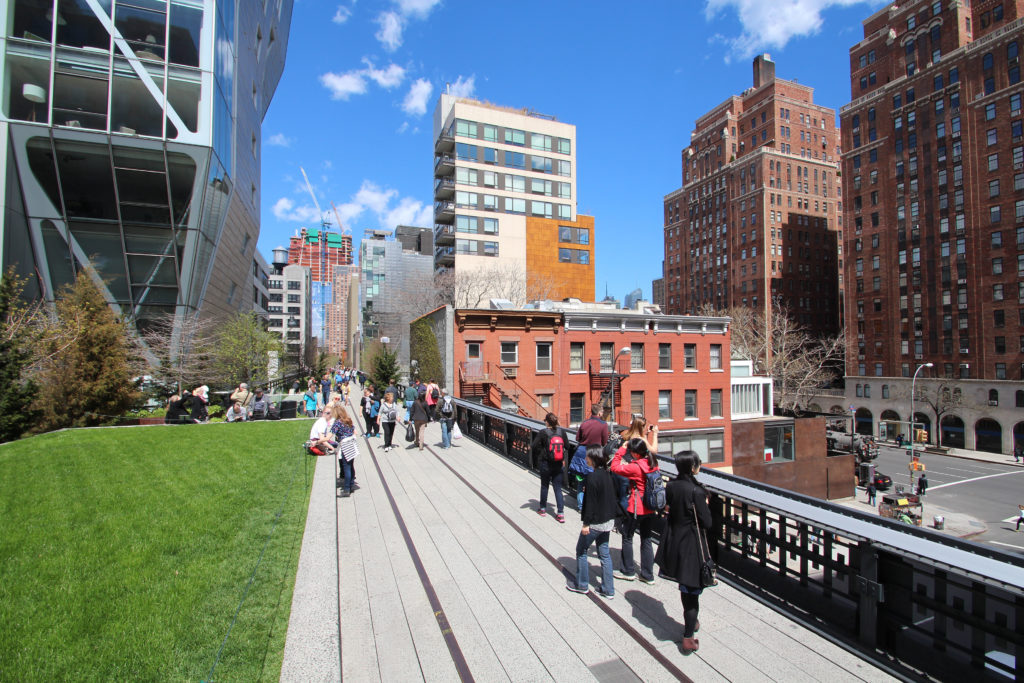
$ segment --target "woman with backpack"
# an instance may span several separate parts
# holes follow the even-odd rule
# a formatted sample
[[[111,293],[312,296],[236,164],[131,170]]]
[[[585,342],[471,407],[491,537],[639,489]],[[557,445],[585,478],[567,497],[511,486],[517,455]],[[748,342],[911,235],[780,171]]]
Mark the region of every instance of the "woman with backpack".
[[[586,477],[586,483],[581,510],[582,527],[576,548],[577,570],[575,584],[567,584],[567,589],[574,592],[585,593],[589,592],[589,568],[587,552],[592,543],[596,544],[602,568],[602,583],[597,592],[602,596],[609,599],[614,598],[613,566],[608,547],[609,537],[614,524],[617,505],[615,489],[611,474],[607,470],[608,461],[600,445],[591,445],[586,448],[586,465],[592,469]]]
[[[547,515],[546,509],[548,488],[549,484],[554,488],[557,511],[556,518],[559,523],[565,523],[562,485],[566,460],[566,455],[569,451],[569,435],[559,424],[557,416],[549,411],[545,418],[546,428],[539,432],[532,443],[531,449],[534,461],[538,464],[541,483],[541,489],[538,514],[543,517]]]
[[[383,430],[384,440],[383,451],[386,452],[395,448],[392,441],[398,416],[398,407],[394,399],[396,398],[389,392],[385,393],[384,400],[379,410],[378,420]]]
[[[709,555],[709,549],[704,547],[707,532],[712,523],[707,491],[695,480],[701,464],[700,456],[692,450],[679,453],[674,460],[679,475],[666,486],[666,501],[667,521],[655,560],[660,569],[659,577],[678,582],[683,609],[684,630],[681,648],[684,654],[698,651],[699,641],[693,636],[699,629],[699,596],[702,592],[701,573],[702,558]]]
[[[414,424],[416,441],[420,451],[424,449],[425,430],[427,424],[430,420],[428,409],[424,398],[421,394],[413,403],[410,409],[410,421]]]
[[[615,577],[628,581],[634,580],[637,574],[634,561],[633,536],[639,531],[641,544],[641,557],[639,577],[643,583],[654,584],[653,565],[654,561],[653,542],[654,523],[657,517],[657,511],[648,507],[645,497],[648,475],[659,471],[656,455],[654,451],[649,450],[647,442],[643,438],[635,437],[617,450],[609,466],[611,472],[626,478],[629,485],[627,496],[626,517],[622,524],[621,570],[615,572]],[[622,458],[628,450],[632,457],[632,462],[623,463]]]

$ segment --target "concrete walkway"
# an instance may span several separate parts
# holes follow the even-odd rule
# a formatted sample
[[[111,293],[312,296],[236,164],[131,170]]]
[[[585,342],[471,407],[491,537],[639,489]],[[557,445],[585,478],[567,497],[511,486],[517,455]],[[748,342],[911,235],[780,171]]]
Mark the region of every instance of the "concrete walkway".
[[[359,487],[350,498],[337,498],[334,487],[335,464],[330,457],[318,458],[280,680],[287,681],[588,681],[893,681],[885,672],[725,584],[705,591],[701,601],[700,652],[689,656],[681,655],[682,615],[677,585],[662,580],[653,585],[616,581],[614,600],[568,592],[565,588],[579,530],[578,514],[567,507],[565,525],[555,521],[552,496],[547,518],[536,515],[539,479],[530,473],[464,437],[450,450],[439,449],[440,429],[435,423],[427,427],[429,448],[382,451],[382,439],[361,440],[356,468]],[[590,565],[593,586],[600,567],[592,549]],[[612,555],[617,564],[620,536],[612,534]]]

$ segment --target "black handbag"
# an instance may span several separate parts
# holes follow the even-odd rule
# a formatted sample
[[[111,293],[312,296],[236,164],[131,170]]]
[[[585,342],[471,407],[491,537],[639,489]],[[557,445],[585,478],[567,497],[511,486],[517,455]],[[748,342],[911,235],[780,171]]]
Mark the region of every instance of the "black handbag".
[[[405,437],[405,440],[410,443],[414,442],[416,439],[416,431],[414,426],[411,421],[406,423],[407,425]]]
[[[691,508],[693,512],[694,524],[701,555],[700,576],[701,587],[711,587],[717,585],[717,566],[714,561],[710,558],[710,551],[707,542],[706,534],[702,532],[698,519],[695,503],[691,503]]]

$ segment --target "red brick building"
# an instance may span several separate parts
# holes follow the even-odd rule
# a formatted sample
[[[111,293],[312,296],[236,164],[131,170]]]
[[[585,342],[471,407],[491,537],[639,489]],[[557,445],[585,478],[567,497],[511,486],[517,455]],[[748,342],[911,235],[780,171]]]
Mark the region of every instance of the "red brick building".
[[[625,311],[599,305],[570,301],[558,303],[542,302],[542,308],[523,310],[461,309],[454,311],[452,354],[455,396],[485,403],[539,419],[549,411],[558,415],[562,425],[575,425],[590,415],[591,404],[599,403],[612,408],[616,423],[628,423],[632,413],[642,414],[661,428],[662,454],[692,448],[707,462],[728,467],[731,462],[729,340],[728,319],[691,316],[667,316],[652,310]]]
[[[772,298],[781,297],[793,317],[818,334],[834,334],[840,330],[842,310],[840,188],[838,169],[839,152],[834,110],[813,103],[813,88],[795,82],[775,79],[775,64],[764,54],[753,62],[753,86],[738,96],[733,96],[697,120],[689,145],[682,151],[682,187],[664,197],[665,255],[665,311],[670,314],[696,313],[707,303],[718,309],[734,306],[750,306],[762,312],[767,321]]]
[[[1019,410],[1024,404],[1024,89],[1021,80],[1020,51],[1024,44],[1024,0],[988,0],[970,3],[916,2],[891,4],[864,20],[864,38],[850,49],[851,102],[841,109],[843,159],[847,301],[847,397],[857,410],[858,429],[878,433],[878,421],[909,421],[909,401],[893,405],[891,397],[908,396],[910,380],[921,365],[934,364],[920,373],[918,389],[950,377],[963,397],[935,430],[930,409],[914,415],[948,446],[1012,453],[1014,432],[1024,442],[1024,426]]]

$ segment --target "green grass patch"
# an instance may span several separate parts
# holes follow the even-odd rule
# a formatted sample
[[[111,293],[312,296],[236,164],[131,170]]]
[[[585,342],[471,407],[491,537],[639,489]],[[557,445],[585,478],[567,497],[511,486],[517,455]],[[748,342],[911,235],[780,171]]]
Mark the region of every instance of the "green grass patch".
[[[268,536],[269,543],[213,676],[214,680],[278,680],[312,477],[312,462],[307,477],[300,448],[310,426],[304,420],[227,425],[162,426],[64,431],[24,440],[0,447],[0,680],[37,681],[73,680],[206,681]]]

